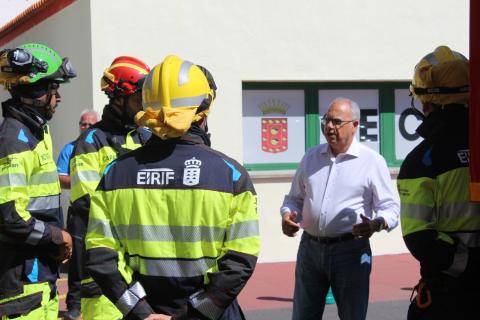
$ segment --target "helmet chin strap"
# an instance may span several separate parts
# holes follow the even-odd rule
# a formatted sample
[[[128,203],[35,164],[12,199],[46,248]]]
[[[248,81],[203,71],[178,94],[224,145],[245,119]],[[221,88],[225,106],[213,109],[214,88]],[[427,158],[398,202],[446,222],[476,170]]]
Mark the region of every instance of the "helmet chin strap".
[[[24,104],[28,106],[37,107],[35,108],[44,107],[47,105],[47,102],[39,100],[39,99],[28,98],[24,97],[20,97],[20,101]]]
[[[29,107],[33,107],[41,116],[47,120],[51,119],[54,112],[54,109],[50,104],[52,97],[52,90],[49,89],[46,95],[46,99],[45,101],[39,100],[41,99],[35,98],[19,97],[21,102],[25,105]]]
[[[425,119],[425,115],[419,110],[415,107],[414,102],[414,98],[412,95],[411,102],[411,107],[415,114],[416,115],[423,121]]]
[[[54,110],[51,105],[37,99],[23,98],[22,96],[20,99],[24,105],[32,110],[37,114],[43,118],[45,120],[51,120],[52,116],[53,116]],[[28,102],[33,102],[31,103]]]

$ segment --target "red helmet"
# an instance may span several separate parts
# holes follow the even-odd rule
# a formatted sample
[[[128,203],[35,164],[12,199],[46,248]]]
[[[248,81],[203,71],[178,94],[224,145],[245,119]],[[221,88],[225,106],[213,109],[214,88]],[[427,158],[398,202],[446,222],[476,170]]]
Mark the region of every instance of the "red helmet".
[[[127,56],[121,56],[114,59],[110,67],[105,70],[102,78],[101,79],[101,90],[105,92],[109,97],[130,95],[141,89],[142,85],[142,81],[150,71],[150,67],[143,62],[133,57]]]

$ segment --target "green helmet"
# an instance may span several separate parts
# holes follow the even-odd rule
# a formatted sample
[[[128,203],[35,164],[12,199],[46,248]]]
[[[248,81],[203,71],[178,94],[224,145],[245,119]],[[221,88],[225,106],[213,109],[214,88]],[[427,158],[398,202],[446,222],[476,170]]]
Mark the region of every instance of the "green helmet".
[[[0,76],[0,82],[10,87],[20,84],[31,84],[43,79],[46,79],[63,83],[68,82],[70,78],[76,77],[76,74],[68,58],[62,58],[52,49],[42,44],[32,43],[28,43],[20,46],[14,49],[7,49],[0,52],[0,65],[1,69]]]

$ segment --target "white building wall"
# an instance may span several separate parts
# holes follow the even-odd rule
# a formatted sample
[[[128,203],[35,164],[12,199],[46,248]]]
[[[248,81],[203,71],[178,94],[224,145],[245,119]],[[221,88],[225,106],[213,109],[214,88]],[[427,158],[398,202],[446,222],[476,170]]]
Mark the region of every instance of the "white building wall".
[[[50,123],[54,145],[54,152],[56,156],[64,145],[78,136],[78,126],[79,114],[83,109],[92,107],[92,91],[91,42],[89,2],[81,0],[76,2],[27,31],[12,41],[2,46],[2,48],[13,48],[22,44],[32,42],[42,43],[52,48],[63,57],[69,57],[73,64],[78,76],[69,83],[61,86],[60,93],[62,100],[57,109],[55,115]],[[0,101],[6,100],[9,96],[8,92],[0,90]]]
[[[107,101],[99,89],[99,78],[115,56],[134,55],[152,66],[162,61],[165,56],[172,53],[208,68],[212,73],[218,86],[218,95],[208,119],[214,147],[242,162],[242,81],[353,81],[410,80],[414,66],[422,56],[443,43],[468,56],[468,0],[462,0],[372,0],[368,1],[344,0],[301,0],[297,1],[259,0],[228,1],[106,0],[99,1],[79,0],[15,40],[14,45],[29,41],[47,42],[62,54],[70,56],[80,75],[72,84],[62,89],[63,105],[53,123],[56,150],[76,134],[77,113],[92,102],[99,111]],[[298,239],[290,239],[281,234],[278,210],[284,195],[289,189],[290,175],[254,179],[257,190],[262,239],[262,250],[260,261],[294,261]],[[390,234],[375,234],[372,245],[374,254],[398,253],[406,251],[398,228]]]
[[[153,66],[161,62],[165,55],[173,53],[207,67],[212,72],[219,87],[218,96],[209,120],[216,146],[236,158],[242,158],[241,81],[288,81],[377,80],[407,80],[411,78],[413,67],[422,56],[440,44],[446,44],[464,53],[468,53],[468,0],[449,0],[399,1],[389,0],[351,1],[339,0],[320,1],[314,0],[284,1],[273,0],[211,1],[182,1],[146,0],[133,2],[129,0],[104,0],[91,2],[92,12],[92,38],[94,78],[98,78],[114,56],[121,54],[137,55]],[[231,136],[223,133],[232,132]],[[99,99],[95,97],[95,105]]]
[[[80,112],[87,108],[92,109],[92,79],[90,9],[90,2],[82,0],[75,2],[57,14],[50,17],[21,35],[9,43],[5,44],[2,48],[13,48],[24,43],[35,42],[42,43],[52,48],[63,57],[69,57],[73,64],[78,76],[69,83],[62,85],[59,91],[62,99],[50,124],[54,149],[55,158],[65,144],[75,139],[79,133],[78,124]],[[65,218],[69,201],[70,193],[67,189],[63,191],[61,199]],[[10,97],[9,93],[0,89],[0,101],[4,101]]]

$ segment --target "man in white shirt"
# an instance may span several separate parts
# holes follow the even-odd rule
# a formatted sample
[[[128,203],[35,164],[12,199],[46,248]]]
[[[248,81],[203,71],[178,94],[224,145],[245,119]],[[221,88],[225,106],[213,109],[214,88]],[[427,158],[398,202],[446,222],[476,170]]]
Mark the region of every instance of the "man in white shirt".
[[[354,136],[359,125],[360,109],[354,101],[343,98],[337,98],[331,104],[326,115],[322,119],[323,131],[328,143],[322,144],[307,151],[301,162],[293,180],[290,192],[286,195],[281,209],[283,234],[293,237],[300,228],[304,229],[297,258],[293,313],[293,320],[322,319],[327,292],[331,285],[338,308],[339,317],[343,320],[358,320],[366,318],[369,292],[369,277],[371,269],[371,253],[369,238],[373,233],[385,229],[389,231],[397,226],[399,214],[399,202],[385,161],[381,155],[358,142]]]

